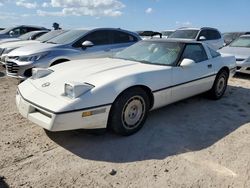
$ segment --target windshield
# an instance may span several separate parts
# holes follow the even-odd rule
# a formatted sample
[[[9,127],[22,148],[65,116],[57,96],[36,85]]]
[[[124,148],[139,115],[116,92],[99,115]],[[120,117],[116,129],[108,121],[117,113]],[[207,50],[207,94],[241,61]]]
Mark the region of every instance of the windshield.
[[[164,36],[169,36],[175,31],[163,31],[162,34]]]
[[[35,33],[37,32],[29,32],[25,34],[24,34],[19,37],[19,39],[24,40],[29,40],[31,36],[32,37],[34,34]]]
[[[45,42],[64,33],[68,31],[62,30],[54,30],[52,31],[51,31],[37,38],[36,40],[41,42]]]
[[[138,31],[137,33],[141,36],[150,36],[154,34],[156,32],[152,31]]]
[[[245,33],[226,33],[223,35],[224,41],[227,45],[228,44],[232,42],[234,40],[238,38]]]
[[[200,30],[177,30],[168,37],[170,38],[174,38],[189,39],[195,39],[199,31]]]
[[[239,38],[234,41],[229,45],[232,47],[241,47],[250,48],[250,37],[243,37]]]
[[[135,61],[143,63],[153,64],[166,65],[171,66],[175,65],[181,52],[184,45],[182,43],[176,42],[164,42],[146,41],[142,41],[135,44],[116,54],[114,57],[115,58],[127,60]]]
[[[48,43],[59,44],[68,44],[73,42],[81,37],[86,33],[87,33],[87,30],[72,30],[70,31],[69,31],[47,41]]]
[[[0,31],[0,34],[7,34],[12,30],[16,28],[14,27],[10,27],[8,28],[3,29],[5,30]]]

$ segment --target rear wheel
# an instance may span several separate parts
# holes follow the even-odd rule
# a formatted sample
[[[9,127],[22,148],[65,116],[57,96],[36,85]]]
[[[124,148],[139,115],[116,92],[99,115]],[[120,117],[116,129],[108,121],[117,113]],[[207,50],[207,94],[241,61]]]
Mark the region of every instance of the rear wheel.
[[[143,124],[144,124],[148,114],[149,108],[149,98],[144,90],[139,88],[134,88],[126,91],[121,95],[117,98],[112,107],[110,116],[109,121],[109,126],[117,133],[126,136],[133,134],[142,128]]]
[[[221,70],[217,75],[212,88],[208,93],[210,98],[214,99],[216,100],[221,98],[224,94],[226,90],[228,81],[229,74],[228,73],[226,70]]]

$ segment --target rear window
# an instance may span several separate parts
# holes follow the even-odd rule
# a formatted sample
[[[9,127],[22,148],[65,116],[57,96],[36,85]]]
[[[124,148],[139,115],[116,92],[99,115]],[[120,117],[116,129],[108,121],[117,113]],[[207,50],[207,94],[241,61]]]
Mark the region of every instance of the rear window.
[[[122,32],[118,31],[114,31],[113,34],[113,39],[114,43],[123,43],[136,42],[138,41],[137,38],[129,34]]]
[[[196,39],[197,35],[199,31],[200,30],[177,30],[168,37],[170,38],[174,38],[189,39]]]

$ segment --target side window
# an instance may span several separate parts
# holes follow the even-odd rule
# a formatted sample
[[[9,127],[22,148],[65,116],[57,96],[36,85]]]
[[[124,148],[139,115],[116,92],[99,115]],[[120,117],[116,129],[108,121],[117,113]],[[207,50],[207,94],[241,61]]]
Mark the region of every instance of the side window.
[[[46,32],[43,33],[42,31],[41,33],[36,34],[30,38],[32,39],[30,40],[34,40],[46,33]]]
[[[14,32],[13,35],[20,35],[21,33],[21,29],[20,28],[17,28],[12,30]]]
[[[206,31],[208,32],[208,40],[216,40],[221,38],[221,36],[219,32],[215,30],[210,30]]]
[[[21,35],[26,33],[29,32],[27,28],[22,28],[21,27],[20,32]]]
[[[213,58],[219,57],[220,55],[221,54],[216,51],[208,47],[209,50],[212,57]]]
[[[209,39],[208,35],[207,30],[201,30],[201,33],[200,31],[199,37],[203,36],[204,38],[205,36],[206,40],[209,40],[208,37]]]
[[[137,40],[137,38],[129,34],[119,31],[112,31],[113,37],[112,35],[113,43],[123,43],[136,42]]]
[[[40,29],[37,28],[29,27],[25,27],[27,28],[23,28],[27,30],[27,32],[36,31]]]
[[[87,41],[85,40],[90,41],[95,45],[104,45],[111,44],[110,37],[110,32],[108,31],[103,30],[101,31],[95,31],[89,34],[81,40],[83,41],[81,42]]]
[[[207,54],[206,53],[202,45],[200,44],[187,44],[183,53],[182,58],[183,59],[188,58],[186,59],[191,59],[195,61],[197,63],[207,60],[208,60]]]

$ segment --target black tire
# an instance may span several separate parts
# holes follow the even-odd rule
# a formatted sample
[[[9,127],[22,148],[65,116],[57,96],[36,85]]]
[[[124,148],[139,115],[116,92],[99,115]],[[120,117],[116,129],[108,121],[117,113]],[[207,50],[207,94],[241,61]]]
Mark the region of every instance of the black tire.
[[[123,93],[117,98],[113,104],[110,112],[109,121],[109,128],[110,128],[116,133],[124,136],[128,136],[133,134],[140,130],[144,124],[146,120],[148,114],[149,108],[149,98],[145,91],[143,89],[139,88],[131,88]]]
[[[229,75],[227,71],[225,70],[221,70],[217,75],[212,88],[208,93],[208,97],[214,100],[217,100],[221,98],[224,94],[226,90],[228,82]]]

